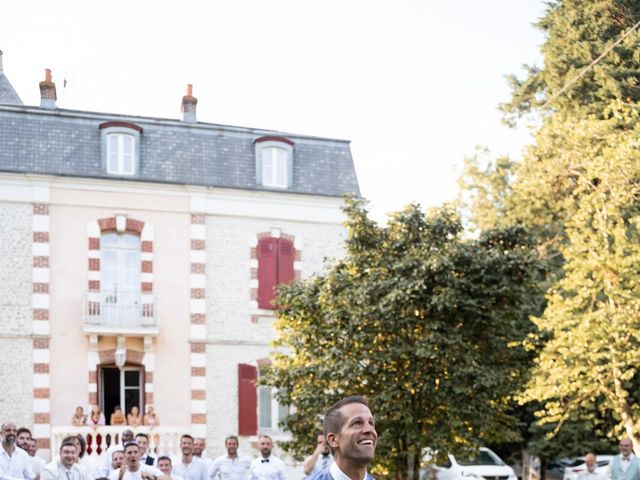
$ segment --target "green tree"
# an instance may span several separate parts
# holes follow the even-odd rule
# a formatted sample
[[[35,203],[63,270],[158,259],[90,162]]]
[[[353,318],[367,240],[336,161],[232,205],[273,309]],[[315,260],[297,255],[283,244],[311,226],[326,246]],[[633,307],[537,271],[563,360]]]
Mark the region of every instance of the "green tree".
[[[640,21],[640,3],[635,0],[556,0],[548,3],[547,11],[536,25],[546,33],[546,39],[541,49],[544,56],[544,67],[526,66],[527,76],[521,80],[514,75],[508,76],[513,92],[511,102],[502,105],[507,121],[511,122],[519,115],[533,111],[548,111],[571,112],[578,115],[590,114],[602,118],[608,115],[606,107],[617,100],[636,104],[640,99],[640,50],[636,47],[640,42],[640,32],[636,30],[628,36],[574,84],[560,95],[561,90],[575,77]]]
[[[508,399],[521,385],[529,358],[521,343],[533,327],[525,314],[538,260],[526,233],[520,226],[487,231],[477,239],[464,239],[460,221],[452,211],[443,208],[426,215],[414,204],[391,216],[384,228],[368,218],[364,202],[348,198],[346,206],[348,237],[344,259],[334,264],[327,273],[283,288],[276,300],[281,307],[275,324],[281,353],[274,355],[272,365],[261,381],[278,388],[281,401],[295,407],[295,413],[286,418],[283,425],[294,434],[287,448],[299,457],[307,452],[320,425],[318,417],[332,402],[348,394],[365,394],[370,400],[380,434],[375,469],[378,474],[400,479],[417,479],[422,451],[426,446],[444,452],[470,451],[481,442],[515,439],[517,424],[508,411]]]
[[[540,354],[525,398],[536,399],[545,403],[539,414],[541,422],[562,423],[577,411],[590,410],[594,404],[604,414],[611,414],[616,421],[616,428],[608,431],[609,435],[625,434],[632,438],[637,450],[640,424],[640,400],[637,395],[640,346],[639,314],[640,310],[640,277],[637,266],[640,262],[640,161],[639,123],[637,110],[620,105],[614,117],[608,120],[590,118],[565,126],[575,132],[572,138],[582,138],[584,142],[575,143],[563,153],[575,163],[572,172],[574,185],[572,195],[565,200],[573,214],[563,222],[567,240],[561,247],[564,275],[547,293],[548,305],[543,314],[536,322],[541,333],[550,337]]]

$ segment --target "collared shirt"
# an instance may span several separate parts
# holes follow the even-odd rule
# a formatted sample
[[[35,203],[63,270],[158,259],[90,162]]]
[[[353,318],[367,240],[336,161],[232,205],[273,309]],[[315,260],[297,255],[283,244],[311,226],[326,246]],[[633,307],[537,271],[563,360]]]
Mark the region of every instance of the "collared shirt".
[[[321,454],[319,455],[313,469],[308,476],[310,476],[327,468],[335,461],[331,453],[325,454],[327,455]],[[312,455],[305,460],[305,464],[312,457]]]
[[[91,478],[83,467],[77,464],[72,465],[71,468],[67,468],[63,465],[58,456],[58,458],[45,466],[40,474],[41,480],[88,480]]]
[[[238,455],[234,459],[228,456],[221,456],[214,461],[209,472],[211,480],[215,480],[218,478],[221,480],[246,480],[252,461],[250,457]]]
[[[155,476],[159,476],[163,475],[161,471],[155,467],[143,464],[140,464],[140,468],[136,472],[132,472],[126,471],[123,476],[122,480],[142,480],[141,472],[146,472],[151,474]],[[109,480],[118,480],[119,478],[120,469],[116,469],[111,472],[108,476]]]
[[[330,465],[329,470],[334,480],[350,480],[350,477],[349,477],[340,469],[335,461]],[[367,479],[367,472],[365,472],[365,474],[363,478],[363,480]]]
[[[200,458],[193,456],[190,463],[186,464],[182,463],[182,457],[172,459],[172,472],[186,480],[209,480],[207,468],[205,462]]]
[[[21,448],[15,447],[11,457],[2,446],[0,446],[0,480],[9,480],[18,479],[33,480],[35,476],[31,467],[31,461],[29,455],[23,450]]]
[[[46,464],[45,460],[39,457],[35,456],[31,457],[30,458],[31,466],[33,471],[35,475],[39,475]]]
[[[250,470],[251,474],[250,476],[251,480],[286,480],[286,467],[283,461],[276,457],[271,456],[267,458],[259,457],[251,462]]]
[[[605,480],[608,478],[603,474],[598,472],[597,469],[597,465],[593,472],[588,472],[590,471],[586,470],[579,472],[578,476],[578,480]]]
[[[626,457],[622,455],[621,455],[620,459],[620,463],[621,469],[625,472],[627,471],[630,465],[633,455],[634,454],[630,454],[630,455]]]

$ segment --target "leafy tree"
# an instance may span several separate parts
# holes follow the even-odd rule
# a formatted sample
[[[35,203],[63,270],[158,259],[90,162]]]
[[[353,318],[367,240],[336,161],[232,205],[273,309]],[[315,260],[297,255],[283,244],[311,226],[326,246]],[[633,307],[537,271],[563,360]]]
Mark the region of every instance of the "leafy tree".
[[[612,102],[621,101],[632,103],[640,102],[640,50],[636,47],[640,42],[640,32],[636,30],[627,36],[571,87],[559,95],[563,88],[634,26],[640,19],[640,3],[635,0],[556,0],[548,3],[548,10],[536,25],[546,33],[546,40],[541,49],[544,56],[544,67],[526,66],[527,74],[523,80],[514,75],[508,76],[513,92],[511,102],[502,105],[507,121],[513,122],[516,116],[536,110],[571,112],[578,115],[592,114],[600,118],[608,116],[607,108]]]
[[[640,161],[640,144],[637,139],[640,132],[637,110],[619,105],[614,118],[607,120],[591,118],[565,126],[575,132],[571,138],[581,139],[565,150],[564,155],[572,159],[573,193],[565,199],[573,214],[563,222],[567,240],[562,246],[564,276],[547,292],[548,306],[537,322],[540,331],[550,337],[536,362],[536,367],[525,398],[542,400],[545,408],[539,413],[542,422],[562,423],[577,411],[588,410],[595,404],[602,413],[612,415],[618,425],[606,433],[613,435],[626,434],[632,438],[637,450],[640,424],[640,400],[636,393],[638,385],[638,366],[640,362],[640,335],[638,316],[640,312],[640,277],[637,266],[640,261]]]
[[[544,66],[540,68],[528,66],[526,78],[509,77],[514,92],[510,103],[502,105],[508,124],[524,113],[538,114],[540,122],[533,144],[527,148],[521,162],[514,163],[500,159],[482,167],[469,161],[461,183],[472,222],[482,229],[498,225],[525,225],[535,240],[546,274],[540,278],[540,291],[547,295],[538,301],[538,333],[530,338],[532,350],[542,349],[525,399],[537,404],[537,421],[531,428],[535,438],[529,446],[542,455],[571,454],[590,444],[588,438],[603,446],[623,430],[637,436],[637,397],[629,393],[637,391],[640,384],[631,352],[637,348],[633,340],[626,343],[625,355],[604,356],[605,344],[615,350],[614,337],[602,337],[602,332],[610,332],[627,307],[632,309],[633,273],[616,265],[616,275],[625,271],[624,281],[616,276],[616,289],[603,283],[602,265],[592,260],[612,262],[619,248],[625,256],[633,254],[614,233],[633,216],[638,198],[632,195],[619,196],[611,190],[605,195],[601,181],[616,179],[616,191],[635,191],[635,178],[629,168],[635,154],[632,140],[637,128],[637,106],[640,99],[640,32],[631,30],[640,20],[640,3],[634,0],[557,0],[550,3],[538,25],[547,35],[542,47]],[[613,374],[600,377],[601,363],[612,361],[625,373],[617,389]],[[594,215],[600,207],[606,207],[609,214],[605,223]],[[624,233],[630,246],[635,240],[634,228],[625,228]],[[574,83],[569,85],[583,70],[603,53],[602,58]],[[604,313],[602,298],[611,298],[607,302],[618,314]],[[603,241],[605,235],[617,239],[614,248]],[[622,171],[632,175],[623,183]],[[593,232],[594,225],[600,225],[598,234]],[[575,373],[584,370],[592,373],[582,375]]]
[[[287,448],[299,457],[307,452],[320,425],[318,415],[336,400],[349,394],[365,394],[370,400],[380,434],[374,471],[389,477],[417,479],[422,451],[427,446],[442,452],[468,452],[482,442],[516,438],[516,422],[508,412],[508,399],[521,385],[530,354],[522,348],[522,341],[533,327],[525,314],[530,291],[536,287],[533,277],[539,262],[524,229],[516,227],[486,231],[477,239],[464,239],[459,218],[451,211],[443,208],[425,216],[415,204],[391,216],[384,228],[369,219],[363,201],[348,198],[346,207],[348,236],[345,258],[333,265],[327,273],[282,288],[277,300],[280,310],[275,324],[281,353],[274,355],[272,365],[261,381],[278,388],[281,401],[295,407],[295,412],[284,420],[284,425],[294,436]]]

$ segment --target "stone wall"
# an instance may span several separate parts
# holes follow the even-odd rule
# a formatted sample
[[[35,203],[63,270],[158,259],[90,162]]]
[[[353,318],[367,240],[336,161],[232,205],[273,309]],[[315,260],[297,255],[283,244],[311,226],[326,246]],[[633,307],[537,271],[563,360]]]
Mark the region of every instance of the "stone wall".
[[[15,420],[19,426],[31,427],[33,419],[33,346],[31,337],[32,329],[32,218],[33,208],[31,204],[7,203],[0,203],[0,280],[0,350],[2,357],[0,364],[0,384],[7,386],[0,397],[0,421]]]

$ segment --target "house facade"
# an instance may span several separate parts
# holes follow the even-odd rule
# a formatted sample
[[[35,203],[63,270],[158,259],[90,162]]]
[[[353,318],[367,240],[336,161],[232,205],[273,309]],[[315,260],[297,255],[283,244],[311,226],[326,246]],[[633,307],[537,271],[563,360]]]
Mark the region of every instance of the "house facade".
[[[209,455],[222,454],[224,437],[235,433],[246,451],[262,432],[281,438],[277,420],[287,412],[268,389],[254,384],[271,352],[274,286],[320,272],[328,259],[340,257],[344,238],[342,195],[360,193],[348,141],[199,122],[196,116],[197,101],[189,88],[182,100],[182,119],[176,120],[58,109],[50,71],[40,83],[41,105],[25,106],[3,72],[0,55],[0,352],[0,382],[7,387],[0,398],[0,416],[31,428],[43,452],[55,446],[55,430],[68,426],[76,406],[99,405],[108,419],[117,404],[127,413],[135,405],[142,411],[153,405],[161,424],[208,439]]]

